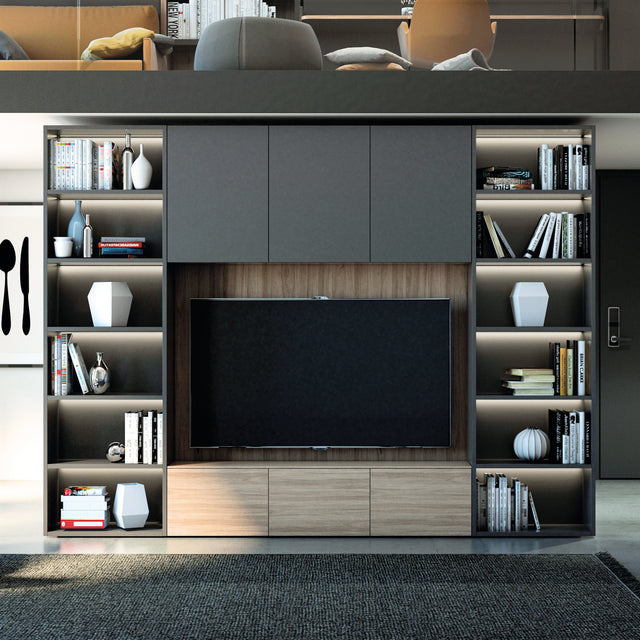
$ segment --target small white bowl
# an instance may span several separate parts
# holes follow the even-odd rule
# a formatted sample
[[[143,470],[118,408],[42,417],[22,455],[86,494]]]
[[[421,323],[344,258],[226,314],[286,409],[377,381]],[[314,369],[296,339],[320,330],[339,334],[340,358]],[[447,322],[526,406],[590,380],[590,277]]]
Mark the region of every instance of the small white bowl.
[[[70,237],[54,237],[54,250],[56,257],[70,257],[72,253],[73,245],[73,239]]]

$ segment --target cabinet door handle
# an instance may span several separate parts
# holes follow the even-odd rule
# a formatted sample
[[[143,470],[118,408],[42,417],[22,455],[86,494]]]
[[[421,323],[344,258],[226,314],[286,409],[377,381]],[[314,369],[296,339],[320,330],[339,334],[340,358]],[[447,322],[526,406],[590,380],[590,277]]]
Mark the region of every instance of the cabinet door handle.
[[[607,323],[607,333],[608,339],[607,346],[610,348],[620,348],[621,340],[621,331],[620,308],[619,306],[608,306]]]

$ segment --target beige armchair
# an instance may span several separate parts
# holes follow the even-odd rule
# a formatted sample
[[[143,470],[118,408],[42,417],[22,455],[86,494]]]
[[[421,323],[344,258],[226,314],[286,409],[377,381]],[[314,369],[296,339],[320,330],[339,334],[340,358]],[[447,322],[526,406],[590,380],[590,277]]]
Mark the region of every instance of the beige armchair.
[[[431,68],[436,63],[452,58],[473,48],[479,49],[488,60],[491,55],[495,38],[497,23],[491,22],[487,0],[417,0],[414,6],[410,28],[406,22],[402,22],[397,29],[401,55],[412,63],[416,68]]]

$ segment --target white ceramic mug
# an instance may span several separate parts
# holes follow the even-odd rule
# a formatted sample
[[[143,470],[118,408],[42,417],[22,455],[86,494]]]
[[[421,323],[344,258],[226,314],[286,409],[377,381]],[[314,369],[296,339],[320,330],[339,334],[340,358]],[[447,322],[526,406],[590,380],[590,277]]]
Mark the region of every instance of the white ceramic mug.
[[[54,250],[56,257],[70,257],[72,253],[73,243],[73,239],[70,237],[54,237]]]

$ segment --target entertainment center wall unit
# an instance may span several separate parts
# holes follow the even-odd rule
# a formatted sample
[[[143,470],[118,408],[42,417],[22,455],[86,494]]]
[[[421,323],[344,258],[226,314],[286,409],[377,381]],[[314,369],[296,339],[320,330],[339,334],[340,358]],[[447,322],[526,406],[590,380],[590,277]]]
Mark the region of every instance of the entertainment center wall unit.
[[[475,167],[494,165],[527,166],[536,170],[539,144],[593,143],[594,132],[587,128],[369,123],[358,122],[174,124],[144,127],[105,126],[45,128],[45,159],[51,138],[124,141],[125,132],[131,133],[135,152],[142,141],[153,165],[154,180],[149,190],[65,191],[49,189],[45,176],[45,241],[46,245],[45,340],[59,331],[70,331],[89,361],[100,350],[113,372],[112,388],[103,395],[52,396],[46,384],[45,533],[54,536],[524,536],[593,535],[598,381],[592,376],[592,396],[521,398],[505,395],[499,379],[504,367],[547,366],[548,342],[595,335],[593,257],[573,260],[489,258],[475,255],[476,209],[492,212],[514,244],[525,244],[541,213],[552,210],[589,211],[594,229],[593,191],[489,192],[475,189]],[[189,303],[192,298],[449,298],[451,302],[451,447],[442,448],[191,448],[190,443]],[[59,526],[59,495],[68,484],[106,484],[112,497],[118,482],[143,482],[151,510],[148,523],[142,530],[62,531]],[[592,411],[592,456],[589,464],[525,463],[514,458],[512,437],[525,426],[546,426],[548,409],[577,407]],[[543,529],[495,534],[476,530],[476,480],[491,472],[502,472],[528,482],[534,494]],[[76,200],[82,200],[83,213],[90,213],[95,235],[146,235],[148,250],[143,259],[55,258],[52,237],[64,234]],[[157,465],[109,463],[104,456],[108,442],[124,440],[123,411],[149,409],[164,411],[164,463]],[[134,296],[128,327],[93,328],[85,298],[92,281],[127,280]],[[545,328],[514,328],[509,311],[509,292],[515,281],[544,280],[551,296]]]

